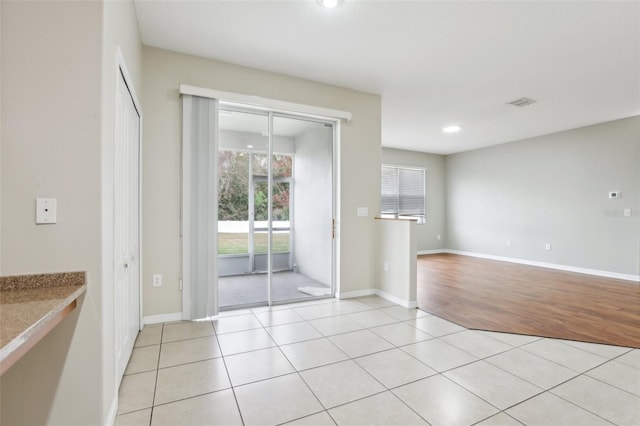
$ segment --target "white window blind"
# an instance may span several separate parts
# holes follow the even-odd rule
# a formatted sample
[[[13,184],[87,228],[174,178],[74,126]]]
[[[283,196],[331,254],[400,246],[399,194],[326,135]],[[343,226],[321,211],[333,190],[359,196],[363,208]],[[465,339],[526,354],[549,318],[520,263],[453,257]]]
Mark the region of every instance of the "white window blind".
[[[381,172],[381,211],[382,217],[403,218],[413,218],[418,219],[418,223],[424,223],[426,215],[425,208],[425,169],[396,166],[383,165]]]

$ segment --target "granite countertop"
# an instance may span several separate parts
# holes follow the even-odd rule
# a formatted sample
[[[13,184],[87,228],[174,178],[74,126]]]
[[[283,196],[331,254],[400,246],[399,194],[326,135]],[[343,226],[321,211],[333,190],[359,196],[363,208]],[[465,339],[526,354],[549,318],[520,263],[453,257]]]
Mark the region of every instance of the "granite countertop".
[[[66,272],[45,274],[9,276],[0,277],[0,374],[2,374],[64,318],[76,305],[76,301],[86,290],[86,272]]]

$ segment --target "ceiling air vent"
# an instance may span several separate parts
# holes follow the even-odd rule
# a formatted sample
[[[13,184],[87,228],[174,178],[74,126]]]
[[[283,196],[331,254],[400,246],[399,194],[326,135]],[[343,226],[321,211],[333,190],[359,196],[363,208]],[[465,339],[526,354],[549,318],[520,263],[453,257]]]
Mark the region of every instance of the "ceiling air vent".
[[[536,101],[528,98],[527,98],[524,98],[524,97],[508,103],[509,104],[518,107],[522,107],[529,106],[537,102]]]

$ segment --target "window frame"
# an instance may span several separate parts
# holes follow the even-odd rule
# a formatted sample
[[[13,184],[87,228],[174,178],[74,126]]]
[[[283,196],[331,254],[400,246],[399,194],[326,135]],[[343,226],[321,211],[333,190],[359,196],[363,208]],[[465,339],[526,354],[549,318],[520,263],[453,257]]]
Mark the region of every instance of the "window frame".
[[[380,217],[382,218],[406,220],[416,220],[419,225],[427,224],[427,208],[426,204],[427,200],[427,168],[425,167],[397,164],[385,163],[381,163],[380,170],[381,173],[380,178],[380,192],[381,196],[380,205]],[[383,213],[383,170],[385,167],[399,170],[401,169],[418,171],[422,172],[423,178],[423,195],[423,215],[402,215],[400,211],[399,204],[396,213]],[[397,184],[396,193],[400,194],[400,183],[398,180]]]

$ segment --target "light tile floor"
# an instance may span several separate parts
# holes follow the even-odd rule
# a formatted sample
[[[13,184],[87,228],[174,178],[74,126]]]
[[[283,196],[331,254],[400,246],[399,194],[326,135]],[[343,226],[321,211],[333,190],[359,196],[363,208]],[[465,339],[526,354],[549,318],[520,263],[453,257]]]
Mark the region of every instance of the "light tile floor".
[[[120,388],[119,410],[115,425],[305,425],[575,425],[640,425],[640,349],[581,343],[553,339],[469,330],[422,311],[400,307],[373,295],[359,299],[310,301],[304,303],[226,312],[216,320],[147,326],[139,335]]]

